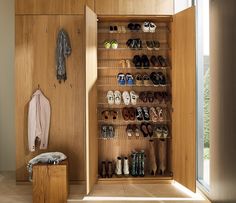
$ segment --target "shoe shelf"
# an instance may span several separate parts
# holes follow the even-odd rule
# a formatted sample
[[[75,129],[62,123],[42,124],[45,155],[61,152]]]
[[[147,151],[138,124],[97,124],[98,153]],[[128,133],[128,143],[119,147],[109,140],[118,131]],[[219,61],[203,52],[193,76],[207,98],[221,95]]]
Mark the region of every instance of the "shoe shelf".
[[[155,22],[157,27],[155,32],[131,31],[127,26],[129,22],[115,22],[105,21],[98,23],[98,78],[96,83],[97,87],[97,117],[98,129],[97,138],[99,143],[98,156],[99,163],[98,168],[99,175],[101,171],[101,161],[107,161],[112,162],[113,168],[113,174],[112,178],[104,178],[98,176],[98,183],[109,183],[132,182],[130,183],[170,182],[174,179],[171,172],[172,134],[172,120],[171,83],[170,79],[172,66],[169,59],[171,59],[171,47],[169,43],[170,33],[169,24],[165,22]],[[144,150],[145,154],[145,177],[123,176],[118,176],[114,175],[116,162],[118,156],[124,157],[127,156],[130,162],[130,156],[133,150],[138,151]],[[166,170],[164,174],[151,175],[148,170],[150,161],[149,159],[150,143],[154,143],[155,151],[159,151],[159,143],[166,142]],[[160,94],[155,94],[153,102],[145,102],[138,97],[136,103],[124,104],[122,93],[127,90],[130,95],[132,90],[139,96],[141,92],[146,92],[146,96],[152,98],[147,92],[166,92],[169,94],[163,94],[160,100]],[[134,55],[146,55],[150,63],[150,67],[145,67],[137,68],[133,62]],[[162,85],[154,85],[151,79],[149,81],[146,75],[150,76],[153,71],[160,75],[159,71],[165,76],[166,84]],[[121,104],[108,104],[107,92],[111,91],[115,92],[116,90],[121,92]],[[149,120],[138,120],[136,116],[136,108],[141,107],[144,115],[144,111],[143,107],[147,107],[150,118]],[[127,84],[130,80],[125,77],[126,85],[120,85],[117,79],[119,73],[125,74],[130,73],[134,79],[134,84]],[[140,39],[142,42],[142,48],[130,48],[125,43],[130,39]],[[158,63],[164,65],[163,61],[159,63],[150,59],[153,55],[157,57],[162,56],[166,61],[167,67],[158,67]],[[163,117],[159,115],[156,121],[152,110],[149,112],[150,107],[159,107],[162,109]],[[160,48],[153,49],[148,48],[146,42],[148,41],[160,41]],[[104,42],[108,41],[108,45],[112,40],[116,40],[119,46],[115,49],[104,47]],[[122,113],[125,108],[135,108],[129,110],[129,120],[125,121]],[[118,26],[117,32],[110,32],[110,26]],[[138,83],[142,80],[142,84],[136,84],[136,76]],[[131,110],[135,112],[135,116],[131,117],[132,113]],[[142,25],[143,22],[134,22]],[[146,64],[143,58],[142,65]],[[148,131],[148,135],[145,129],[145,125]],[[156,63],[156,67],[151,65]],[[152,136],[151,129],[154,131]]]
[[[127,183],[127,182],[135,184],[136,183],[143,183],[141,184],[150,183],[165,183],[169,182],[171,183],[173,179],[173,177],[171,173],[167,173],[163,175],[146,175],[143,177],[138,177],[140,176],[135,177],[130,175],[128,176],[120,175],[122,176],[113,175],[112,178],[103,178],[99,176],[98,179],[98,183],[102,184],[103,183],[111,183],[118,184],[123,182]]]
[[[131,84],[133,85],[126,84],[122,85],[118,84],[117,78],[116,77],[118,76],[114,75],[116,76],[110,76],[102,77],[97,80],[97,87],[127,87],[138,87],[136,88],[143,87],[154,87],[165,88],[170,86],[171,85],[169,81],[168,82],[168,78],[166,78],[167,81],[165,85],[154,85],[150,80],[148,83],[139,85],[138,84]],[[135,83],[135,81],[133,82]]]

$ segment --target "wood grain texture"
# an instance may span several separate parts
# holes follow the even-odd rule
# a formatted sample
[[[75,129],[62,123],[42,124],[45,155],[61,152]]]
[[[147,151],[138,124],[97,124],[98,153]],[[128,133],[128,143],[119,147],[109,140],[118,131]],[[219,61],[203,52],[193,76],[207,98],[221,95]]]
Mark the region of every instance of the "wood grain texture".
[[[16,23],[15,74],[16,96],[16,165],[16,177],[17,181],[28,181],[28,173],[26,169],[26,165],[30,159],[40,153],[48,151],[60,151],[64,153],[68,156],[70,165],[69,174],[70,180],[85,180],[84,160],[85,156],[84,145],[84,137],[85,131],[84,127],[85,109],[85,98],[80,95],[85,95],[85,89],[84,78],[85,74],[83,53],[84,49],[83,40],[83,16],[16,16]],[[49,100],[51,105],[51,120],[49,140],[49,145],[47,150],[38,150],[31,154],[28,149],[27,132],[28,103],[33,93],[37,88],[39,84],[42,91]],[[56,79],[55,64],[55,57],[56,41],[58,30],[63,26],[68,32],[70,37],[72,48],[72,53],[67,60],[67,72],[68,80],[60,85]],[[78,29],[82,32],[78,35]]]
[[[88,194],[97,180],[97,175],[98,153],[97,128],[97,89],[96,85],[97,77],[97,17],[95,13],[87,7],[85,9],[85,43],[86,51],[85,55],[86,77],[86,176],[87,184],[86,189]]]
[[[195,8],[193,7],[179,13],[174,16],[172,32],[173,52],[173,70],[172,74],[173,86],[173,106],[174,110],[173,115],[173,167],[174,179],[194,192],[196,189],[196,60],[195,56],[196,52],[195,48],[196,44],[195,23]]]
[[[95,0],[95,10],[98,15],[150,15],[172,15],[174,10],[173,0],[147,0],[149,1],[143,0]]]
[[[15,3],[15,12],[17,15],[28,14],[83,14],[84,12],[84,6],[87,4],[92,9],[94,9],[94,0],[16,0]]]
[[[33,203],[65,203],[67,202],[68,192],[68,163],[67,161],[63,161],[63,162],[57,165],[51,165],[41,164],[33,166]]]

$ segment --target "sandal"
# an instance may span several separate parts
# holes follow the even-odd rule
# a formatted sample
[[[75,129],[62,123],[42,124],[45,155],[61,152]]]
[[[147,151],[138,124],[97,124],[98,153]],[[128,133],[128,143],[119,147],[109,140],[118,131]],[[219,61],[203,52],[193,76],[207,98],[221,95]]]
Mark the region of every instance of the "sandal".
[[[127,67],[125,65],[125,60],[122,60],[118,63],[121,64],[122,69],[123,68]]]
[[[107,110],[106,110],[102,112],[102,117],[104,120],[108,120],[110,116],[110,112]]]
[[[146,123],[142,123],[140,127],[140,129],[142,132],[144,137],[147,137],[149,134]]]
[[[164,119],[163,109],[160,107],[156,107],[156,109],[159,121],[162,122]]]
[[[122,109],[122,115],[125,121],[128,121],[130,116],[129,115],[129,109],[125,107],[125,108]]]
[[[146,103],[147,101],[147,99],[146,92],[140,92],[139,97],[140,98],[142,102]]]
[[[113,91],[108,91],[107,94],[107,96],[106,96],[108,100],[108,104],[111,105],[115,104],[114,103],[114,96]]]
[[[125,61],[128,69],[129,68],[131,67],[130,60],[127,60]]]
[[[121,92],[116,90],[114,93],[114,102],[116,105],[120,105],[121,103]]]
[[[158,120],[158,115],[156,109],[153,107],[152,106],[149,110],[149,112],[151,119],[153,122],[157,122]]]
[[[137,100],[139,96],[133,91],[130,92],[131,103],[132,105],[136,105],[137,104]]]
[[[125,105],[129,105],[130,103],[130,94],[126,91],[124,91],[122,95],[123,99]]]

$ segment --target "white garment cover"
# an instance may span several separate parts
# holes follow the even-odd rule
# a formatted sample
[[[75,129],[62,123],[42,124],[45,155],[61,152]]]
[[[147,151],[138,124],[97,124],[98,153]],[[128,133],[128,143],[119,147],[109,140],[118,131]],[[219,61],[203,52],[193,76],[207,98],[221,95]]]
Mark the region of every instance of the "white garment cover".
[[[32,95],[32,97],[29,103],[28,120],[28,137],[29,151],[35,151],[35,142],[36,138],[39,138],[41,142],[40,147],[40,149],[47,149],[48,144],[48,140],[50,121],[50,104],[48,100],[39,89]]]

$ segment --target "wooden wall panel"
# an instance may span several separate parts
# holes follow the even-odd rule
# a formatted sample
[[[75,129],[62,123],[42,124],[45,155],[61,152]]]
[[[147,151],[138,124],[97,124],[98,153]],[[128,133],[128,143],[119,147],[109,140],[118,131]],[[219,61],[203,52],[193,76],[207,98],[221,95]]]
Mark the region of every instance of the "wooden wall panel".
[[[95,10],[98,15],[172,15],[174,12],[174,7],[173,0],[121,0],[95,0]]]
[[[86,4],[92,9],[94,9],[94,0],[15,0],[15,13],[18,14],[83,14],[84,12],[84,5]]]
[[[196,44],[195,21],[195,8],[193,7],[174,15],[172,31],[173,68],[172,70],[173,98],[172,102],[174,111],[173,114],[173,124],[172,128],[173,136],[173,167],[174,179],[194,192],[196,189]]]
[[[49,147],[47,151],[60,151],[69,156],[69,176],[70,180],[85,180],[84,160],[85,110],[85,99],[83,96],[85,93],[85,86],[84,82],[85,78],[84,60],[83,27],[83,16],[16,16],[16,22],[15,74],[16,88],[16,179],[19,181],[24,181],[28,179],[28,174],[26,168],[27,162],[34,156],[44,151],[39,151],[32,153],[28,152],[27,129],[27,121],[28,103],[32,94],[37,88],[39,83],[41,89],[45,95],[50,100],[51,106],[51,121],[49,143]],[[68,80],[60,85],[56,79],[55,70],[55,59],[56,39],[58,30],[63,27],[68,31],[70,37],[72,48],[72,52],[67,61],[67,70]],[[78,34],[78,29],[82,32]]]

